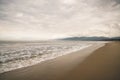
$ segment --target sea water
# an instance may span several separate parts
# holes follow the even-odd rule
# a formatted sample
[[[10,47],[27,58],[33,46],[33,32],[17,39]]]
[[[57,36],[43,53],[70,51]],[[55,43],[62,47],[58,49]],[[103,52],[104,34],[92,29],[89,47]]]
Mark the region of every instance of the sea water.
[[[3,42],[5,43],[1,42],[0,45],[0,73],[6,72],[9,71],[20,68],[34,65],[43,61],[44,61],[56,58],[56,57],[68,54],[85,48],[90,46],[93,45],[89,43],[85,43],[77,41],[42,41],[40,42]]]

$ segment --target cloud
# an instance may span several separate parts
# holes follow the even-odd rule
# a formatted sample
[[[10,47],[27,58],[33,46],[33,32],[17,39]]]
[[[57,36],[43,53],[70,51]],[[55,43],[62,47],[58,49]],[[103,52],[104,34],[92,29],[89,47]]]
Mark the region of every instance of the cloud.
[[[83,36],[83,35],[88,36],[94,36],[94,34],[96,34],[95,36],[106,36],[111,37],[116,36],[120,36],[120,18],[120,1],[118,0],[71,0],[0,0],[0,39],[9,39],[10,36],[12,36],[13,40],[17,38],[18,39],[24,39],[22,40],[29,39],[44,39],[50,39],[51,37],[48,36],[54,36],[51,38],[68,37],[66,36],[76,35],[74,36],[78,35]],[[109,32],[111,28],[112,25],[113,29],[112,27],[113,32]],[[29,37],[29,38],[27,37],[28,35]]]

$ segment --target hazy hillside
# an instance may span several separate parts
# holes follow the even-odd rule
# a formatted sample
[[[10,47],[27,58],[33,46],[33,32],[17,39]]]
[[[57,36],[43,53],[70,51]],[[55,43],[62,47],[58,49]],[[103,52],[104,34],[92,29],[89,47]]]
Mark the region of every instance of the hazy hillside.
[[[60,40],[76,40],[79,41],[77,40],[84,41],[120,41],[120,37],[114,37],[110,38],[106,37],[68,37],[70,38],[65,38]]]

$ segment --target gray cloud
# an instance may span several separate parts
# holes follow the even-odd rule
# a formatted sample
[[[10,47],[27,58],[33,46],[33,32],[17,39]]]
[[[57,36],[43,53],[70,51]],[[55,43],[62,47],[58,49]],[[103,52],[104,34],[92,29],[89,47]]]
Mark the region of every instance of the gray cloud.
[[[18,39],[27,39],[27,36],[31,37],[36,39],[49,38],[49,35],[54,36],[51,38],[67,37],[65,36],[75,35],[79,35],[92,36],[95,29],[96,30],[99,32],[95,32],[96,36],[110,36],[108,37],[115,36],[120,36],[119,32],[120,32],[119,28],[120,26],[120,4],[120,0],[74,0],[0,0],[0,30],[1,28],[0,36],[4,36],[2,37],[0,37],[0,39],[8,39],[8,36],[12,36],[14,40],[14,38],[18,37]],[[114,30],[109,34],[110,29],[111,25],[112,26]],[[25,30],[26,30],[26,32],[22,31]],[[15,33],[16,35],[13,34]]]
[[[120,0],[115,0],[116,2],[116,3],[120,4]]]

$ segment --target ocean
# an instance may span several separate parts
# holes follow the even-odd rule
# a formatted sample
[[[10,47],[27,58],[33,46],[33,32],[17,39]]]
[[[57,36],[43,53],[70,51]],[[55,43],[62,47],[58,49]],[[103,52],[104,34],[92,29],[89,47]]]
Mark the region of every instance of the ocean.
[[[93,46],[91,45],[93,44],[88,42],[74,41],[43,41],[39,42],[1,42],[0,45],[0,73],[2,73],[13,70],[20,68],[25,67],[31,66],[41,62],[44,61],[56,58],[57,57],[68,54],[74,52],[78,51],[87,47]]]

